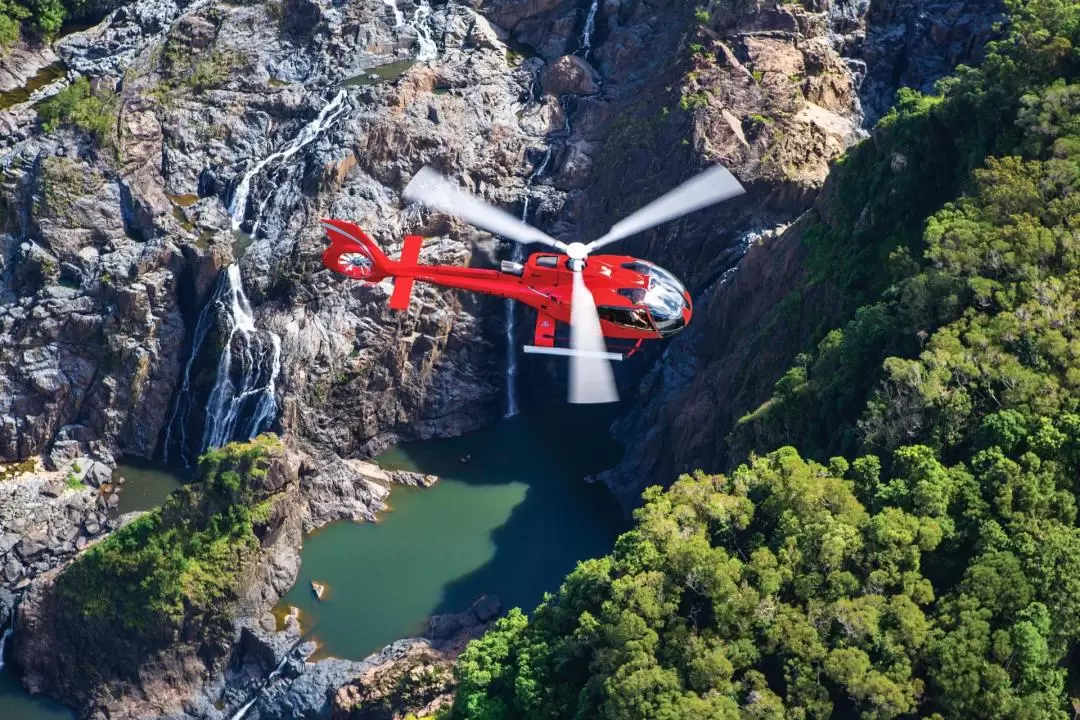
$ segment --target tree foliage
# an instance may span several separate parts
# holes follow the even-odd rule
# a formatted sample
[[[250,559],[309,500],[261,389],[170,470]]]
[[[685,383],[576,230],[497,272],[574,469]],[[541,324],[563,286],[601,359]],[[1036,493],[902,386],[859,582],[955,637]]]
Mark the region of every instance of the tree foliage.
[[[259,505],[269,497],[259,482],[267,473],[268,453],[278,450],[277,438],[265,434],[248,443],[235,443],[205,454],[200,460],[196,481],[174,492],[161,507],[137,519],[86,552],[60,575],[56,584],[56,596],[75,625],[96,628],[87,636],[117,644],[117,648],[96,648],[94,663],[108,664],[110,658],[123,659],[132,647],[165,647],[174,642],[190,639],[195,628],[209,628],[211,634],[226,623],[229,604],[236,599],[241,570],[259,548],[255,525]]]
[[[931,97],[905,91],[870,139],[841,161],[823,215],[807,238],[815,282],[829,284],[854,312],[781,377],[769,402],[743,418],[730,439],[733,455],[746,461],[728,474],[684,476],[668,490],[648,489],[634,529],[621,537],[610,556],[581,563],[529,618],[515,611],[463,653],[456,670],[461,684],[448,718],[746,718],[902,717],[1071,718],[1069,668],[1080,637],[1080,530],[1076,518],[1080,463],[1080,241],[1076,229],[1080,211],[1080,83],[1076,83],[1080,4],[1059,0],[1009,2],[1010,25],[977,69],[962,68]]]
[[[93,137],[98,144],[105,144],[112,138],[115,131],[117,98],[114,92],[104,89],[96,93],[92,91],[89,80],[81,76],[69,86],[54,96],[44,101],[38,109],[38,114],[45,132],[53,132],[63,125],[69,125],[79,128]]]
[[[99,18],[119,4],[116,0],[0,0],[0,51],[18,41],[21,35],[28,35],[48,38],[56,35],[67,20],[89,20]]]

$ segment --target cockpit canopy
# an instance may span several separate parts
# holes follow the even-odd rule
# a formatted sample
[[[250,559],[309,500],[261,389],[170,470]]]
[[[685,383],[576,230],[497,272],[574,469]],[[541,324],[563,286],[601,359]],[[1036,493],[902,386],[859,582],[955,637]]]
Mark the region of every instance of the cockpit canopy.
[[[644,289],[636,288],[618,291],[635,303],[644,305],[661,335],[666,337],[675,334],[685,326],[684,311],[689,307],[684,286],[670,273],[657,265],[640,260],[621,265],[625,269],[631,270],[648,277],[648,287]]]

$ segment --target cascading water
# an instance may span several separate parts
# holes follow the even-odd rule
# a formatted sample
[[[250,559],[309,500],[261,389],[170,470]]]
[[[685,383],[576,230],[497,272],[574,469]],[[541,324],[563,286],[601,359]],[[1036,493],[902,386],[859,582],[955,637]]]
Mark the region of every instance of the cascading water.
[[[250,439],[272,424],[277,412],[276,381],[280,372],[281,342],[277,334],[256,329],[250,305],[244,293],[239,268],[234,263],[222,272],[213,295],[200,313],[193,338],[191,353],[187,361],[171,417],[165,433],[162,456],[165,461],[177,456],[186,467],[191,465],[188,430],[193,402],[193,374],[197,360],[214,326],[221,327],[226,335],[218,361],[216,379],[207,401],[207,412],[199,452],[218,447],[236,439]],[[287,161],[316,139],[346,112],[347,90],[341,89],[319,113],[282,147],[256,163],[244,174],[234,190],[228,209],[233,230],[238,230],[245,220],[253,181],[266,167]],[[270,199],[269,192],[260,204],[252,234],[257,232],[261,217]]]
[[[190,467],[190,458],[187,452],[187,426],[190,420],[191,404],[191,376],[196,357],[216,319],[215,315],[212,311],[219,296],[225,291],[226,276],[224,272],[219,278],[215,291],[211,298],[204,306],[198,317],[194,334],[191,353],[186,361],[181,383],[169,422],[166,427],[162,453],[162,460],[167,463],[170,461],[170,450],[172,446],[174,428],[178,436],[177,440],[179,460],[186,467]]]
[[[14,627],[6,628],[0,638],[0,671],[2,671],[5,665],[4,659],[4,655],[6,643],[14,631]]]
[[[504,301],[506,318],[505,331],[507,357],[506,376],[506,408],[504,417],[508,418],[517,414],[518,410],[516,387],[517,367],[515,302],[509,298]],[[552,149],[549,145],[541,162],[526,180],[521,218],[522,222],[528,222],[530,199],[529,192],[534,182],[541,177],[547,168],[552,156]],[[524,248],[520,243],[512,243],[512,261],[520,263],[525,259]]]
[[[221,273],[215,291],[199,314],[191,349],[176,397],[172,414],[164,436],[162,455],[164,461],[177,460],[186,467],[191,467],[192,455],[221,446],[232,440],[249,440],[268,428],[277,414],[276,383],[281,367],[281,342],[277,334],[256,329],[250,305],[243,291],[239,268],[235,263]],[[225,336],[217,366],[214,385],[209,395],[201,440],[196,448],[191,448],[188,433],[195,397],[194,377],[196,362],[216,326]]]
[[[392,10],[395,20],[395,27],[401,27],[404,23],[404,15],[398,7],[395,0],[383,0],[385,5],[387,5]]]
[[[411,23],[417,33],[417,41],[419,48],[416,58],[417,62],[428,62],[435,59],[438,54],[438,49],[434,39],[430,24],[431,8],[426,0],[420,0]]]
[[[343,88],[319,113],[315,119],[303,127],[299,133],[282,148],[256,163],[241,179],[234,191],[229,207],[229,212],[233,229],[239,229],[245,218],[252,180],[268,165],[289,159],[317,138],[321,133],[332,125],[346,110],[344,104],[347,94]]]
[[[259,694],[252,698],[235,713],[231,718],[231,720],[241,720],[248,711],[254,704],[258,700]]]
[[[595,30],[595,23],[596,15],[598,10],[599,0],[592,0],[587,16],[585,25],[583,31],[580,45],[583,58],[588,59],[588,55],[591,49],[592,37]]]
[[[249,303],[243,291],[239,268],[235,263],[227,268],[227,298],[219,298],[216,302],[224,312],[224,319],[230,328],[218,363],[216,381],[209,397],[202,443],[202,451],[219,447],[234,439],[250,439],[264,429],[276,414],[276,380],[280,370],[281,339],[275,334],[257,330]],[[233,365],[234,343],[239,364],[236,369]]]

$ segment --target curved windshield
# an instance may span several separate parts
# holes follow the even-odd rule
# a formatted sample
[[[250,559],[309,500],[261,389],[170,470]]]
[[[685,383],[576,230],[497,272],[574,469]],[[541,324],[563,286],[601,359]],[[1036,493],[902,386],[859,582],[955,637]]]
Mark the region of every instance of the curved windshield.
[[[673,335],[684,327],[685,323],[683,312],[688,307],[685,297],[685,289],[672,274],[654,265],[650,274],[649,287],[645,294],[643,301],[648,309],[659,332],[664,336]]]
[[[636,303],[645,305],[661,335],[666,336],[673,335],[685,326],[683,311],[689,307],[685,297],[685,288],[669,271],[646,261],[636,260],[622,265],[622,267],[639,273],[648,278],[648,288],[644,291],[637,288],[619,290],[619,293],[627,297]]]

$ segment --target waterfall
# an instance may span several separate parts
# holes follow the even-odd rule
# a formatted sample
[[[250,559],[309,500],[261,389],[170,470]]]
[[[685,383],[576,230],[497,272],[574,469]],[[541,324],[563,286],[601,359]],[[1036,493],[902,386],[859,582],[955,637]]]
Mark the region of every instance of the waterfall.
[[[258,699],[259,695],[257,694],[252,698],[235,713],[231,718],[231,720],[240,720],[254,704]]]
[[[219,447],[234,439],[251,439],[267,426],[276,414],[275,382],[280,371],[280,338],[274,333],[260,333],[255,327],[253,314],[243,290],[239,267],[234,264],[227,267],[227,298],[219,297],[214,302],[222,310],[229,329],[218,364],[216,380],[207,403],[207,414],[202,443],[202,451]],[[233,364],[234,340],[237,346],[239,365],[235,378]],[[246,407],[251,410],[248,422],[237,429]],[[253,409],[249,407],[252,400],[256,403]],[[269,344],[263,337],[270,336]]]
[[[395,27],[401,27],[404,23],[404,16],[400,9],[398,8],[395,0],[383,0],[384,4],[391,8],[395,19]]]
[[[431,14],[431,8],[427,0],[420,0],[411,23],[417,32],[417,42],[420,47],[416,58],[417,62],[429,62],[437,57],[438,51],[429,22]]]
[[[513,417],[518,411],[516,388],[517,366],[515,302],[508,298],[504,301],[506,318],[505,334],[507,358],[506,375],[506,408],[504,417]],[[523,205],[521,218],[522,222],[528,222],[530,199],[529,192],[534,182],[541,177],[546,170],[552,156],[552,149],[549,145],[541,162],[527,178],[525,183]],[[524,247],[521,243],[513,242],[511,260],[521,263],[525,257]]]
[[[347,93],[343,88],[328,104],[324,106],[315,119],[303,127],[285,146],[256,163],[249,171],[245,173],[236,188],[229,206],[229,213],[234,231],[240,227],[245,217],[252,179],[271,163],[287,160],[313,141],[326,129],[330,127],[345,111],[344,103]]]
[[[281,371],[281,340],[275,333],[256,328],[249,301],[244,293],[238,265],[232,264],[221,273],[214,291],[199,314],[190,350],[163,440],[162,459],[167,462],[172,458],[190,468],[193,459],[188,436],[193,407],[198,402],[193,384],[197,360],[209,340],[217,339],[211,330],[216,327],[225,335],[217,365],[215,381],[206,404],[206,413],[201,441],[195,449],[197,453],[222,446],[232,440],[249,440],[268,428],[277,415],[276,383]]]
[[[13,624],[14,626],[14,617],[12,623],[12,627],[5,629],[0,639],[0,671],[2,671],[5,665],[4,658],[5,647],[7,641],[14,631]]]
[[[588,59],[588,55],[591,49],[592,37],[595,30],[595,20],[598,9],[599,0],[592,0],[587,16],[581,39],[581,48],[583,58]]]
[[[177,394],[172,413],[166,429],[163,445],[162,458],[163,462],[169,463],[169,451],[172,440],[173,427],[177,428],[180,459],[184,467],[190,467],[190,459],[187,452],[187,426],[190,420],[191,402],[190,392],[191,374],[195,360],[217,316],[210,310],[215,306],[215,302],[225,290],[226,276],[223,272],[219,279],[213,295],[206,303],[198,316],[190,354],[185,365],[180,388]]]

